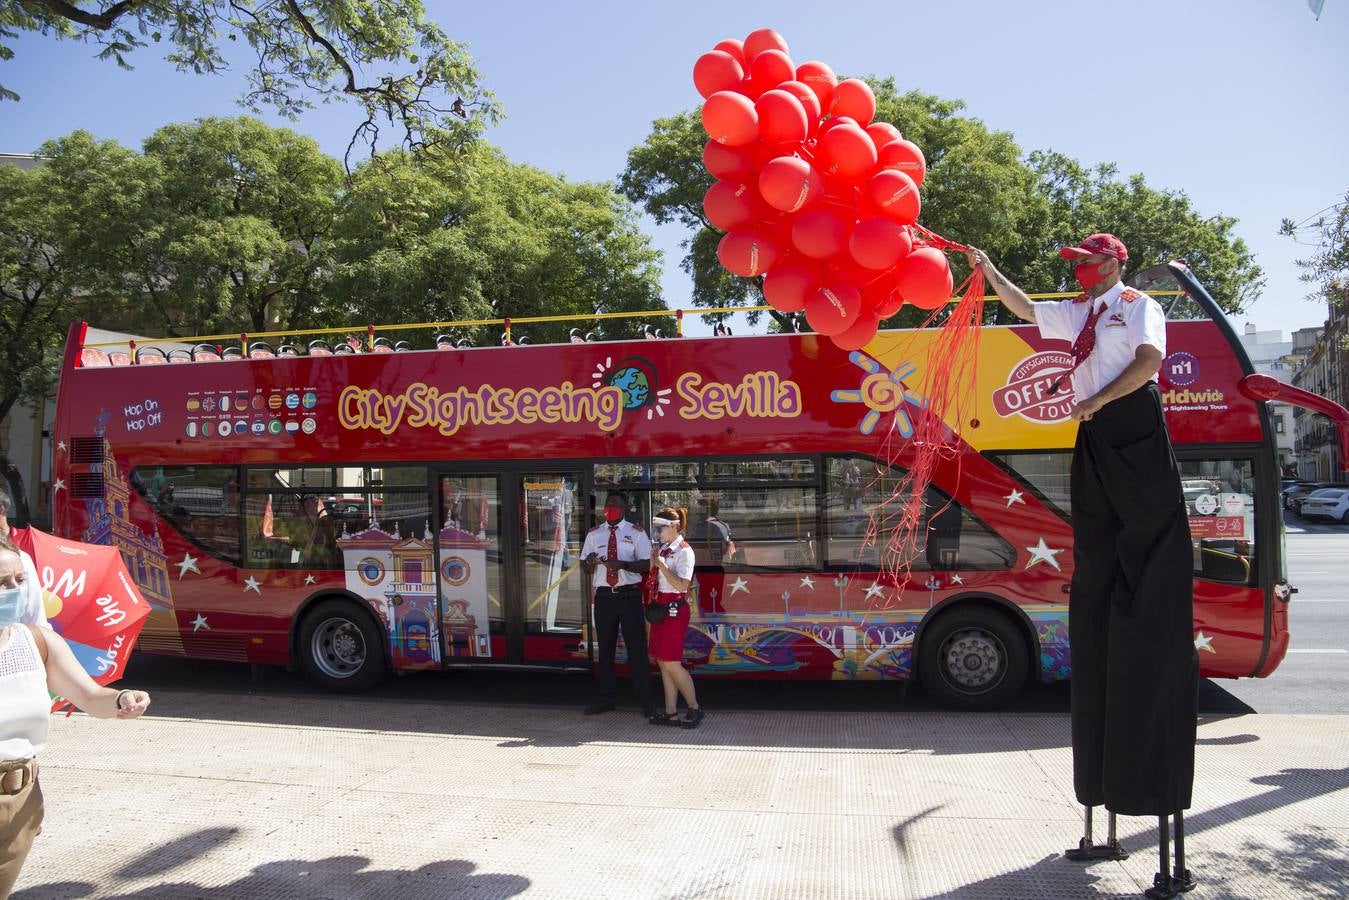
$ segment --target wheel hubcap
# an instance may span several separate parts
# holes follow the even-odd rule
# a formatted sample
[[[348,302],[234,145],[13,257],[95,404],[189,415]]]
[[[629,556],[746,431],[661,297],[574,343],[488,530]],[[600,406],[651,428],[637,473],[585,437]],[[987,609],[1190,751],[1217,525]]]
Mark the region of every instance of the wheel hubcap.
[[[1000,681],[1005,671],[1005,651],[1000,641],[992,634],[982,629],[972,628],[959,631],[949,636],[942,649],[945,676],[953,685],[966,692],[976,692],[988,689]]]
[[[311,642],[311,656],[319,670],[331,678],[343,679],[353,676],[364,666],[367,656],[367,649],[363,634],[355,623],[341,618],[330,618],[321,623],[315,631]]]

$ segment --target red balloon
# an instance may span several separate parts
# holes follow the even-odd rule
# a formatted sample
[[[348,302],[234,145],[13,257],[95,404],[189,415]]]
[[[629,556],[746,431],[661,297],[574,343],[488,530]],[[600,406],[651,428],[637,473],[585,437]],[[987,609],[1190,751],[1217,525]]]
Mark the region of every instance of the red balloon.
[[[710,139],[705,146],[702,157],[705,168],[716,178],[726,180],[744,180],[751,176],[755,168],[755,161],[750,148],[739,148],[726,146]]]
[[[854,230],[849,240],[849,247],[852,258],[863,267],[875,270],[887,270],[899,263],[912,250],[912,239],[907,228],[889,219],[883,218],[869,218],[860,222]]]
[[[808,137],[809,124],[806,111],[795,95],[789,91],[773,89],[766,92],[754,103],[759,120],[759,136],[764,143],[799,144]],[[761,59],[774,51],[768,51],[761,55]]]
[[[783,50],[768,49],[755,56],[750,65],[750,76],[752,81],[763,90],[775,88],[784,81],[793,80],[795,71],[792,61]]]
[[[693,77],[696,88],[702,97],[707,98],[719,91],[737,89],[745,74],[742,65],[731,54],[718,50],[712,50],[699,57],[694,66]]]
[[[909,225],[917,221],[921,211],[921,197],[917,186],[909,176],[899,170],[887,168],[876,173],[868,182],[868,192],[872,200],[884,215],[903,225]]]
[[[847,244],[847,229],[843,220],[836,214],[827,210],[816,210],[800,214],[791,228],[792,244],[803,254],[814,259],[829,259],[842,251]]]
[[[858,316],[855,322],[843,331],[831,336],[831,340],[838,348],[849,351],[859,350],[876,337],[880,320],[874,313],[863,310]]]
[[[713,226],[723,231],[730,231],[752,225],[757,221],[761,212],[761,207],[753,189],[749,184],[727,181],[717,181],[708,189],[703,202],[704,211]]]
[[[777,310],[788,313],[797,312],[804,308],[808,299],[822,280],[822,271],[808,260],[795,257],[781,259],[764,277],[763,292],[766,300]]]
[[[861,297],[858,288],[844,281],[831,278],[812,293],[805,305],[806,319],[813,331],[823,335],[836,335],[848,329],[859,318],[861,307]]]
[[[752,101],[743,95],[732,91],[719,91],[708,97],[702,109],[701,117],[705,129],[711,138],[719,143],[734,146],[744,146],[757,140],[759,128],[758,115]]]
[[[822,62],[813,60],[804,63],[796,68],[796,80],[808,85],[816,95],[819,101],[821,109],[826,111],[830,109],[835,88],[838,82],[835,74],[829,66]]]
[[[913,141],[901,140],[887,144],[880,153],[879,160],[882,167],[896,169],[908,175],[919,187],[925,179],[926,165],[924,156],[920,148]]]
[[[874,121],[865,128],[879,150],[894,141],[899,141],[904,139],[901,132],[891,123],[879,121]]]
[[[817,96],[810,87],[801,82],[793,80],[787,80],[778,85],[778,89],[790,92],[801,102],[807,117],[810,131],[818,125],[821,113],[821,107]]]
[[[772,236],[762,229],[752,228],[730,232],[722,237],[717,249],[718,259],[727,270],[742,277],[752,277],[761,275],[773,266],[782,254],[781,247]]]
[[[858,126],[845,124],[831,128],[820,137],[817,149],[822,170],[827,174],[836,175],[848,181],[858,180],[871,173],[878,160],[876,149],[869,136]]]
[[[785,213],[795,213],[821,198],[824,191],[823,179],[806,161],[797,157],[780,157],[770,161],[763,167],[758,180],[760,194],[770,207]]]
[[[772,29],[766,28],[753,31],[744,39],[743,48],[745,58],[752,66],[755,59],[759,54],[767,50],[778,50],[784,53],[789,53],[788,44],[782,36]]]
[[[851,125],[859,127],[857,121],[847,116],[831,116],[821,124],[821,135],[836,127],[843,125]]]
[[[897,289],[906,301],[924,310],[935,310],[946,304],[951,298],[953,290],[953,278],[947,259],[941,251],[931,247],[925,247],[912,251],[896,271]]]
[[[740,63],[742,67],[747,69],[747,63],[744,52],[744,47],[743,42],[737,39],[728,38],[717,42],[713,49],[728,53]]]
[[[868,84],[860,79],[848,79],[838,83],[834,90],[832,102],[830,110],[832,114],[848,116],[855,119],[863,127],[870,124],[876,113],[876,102],[874,93]]]

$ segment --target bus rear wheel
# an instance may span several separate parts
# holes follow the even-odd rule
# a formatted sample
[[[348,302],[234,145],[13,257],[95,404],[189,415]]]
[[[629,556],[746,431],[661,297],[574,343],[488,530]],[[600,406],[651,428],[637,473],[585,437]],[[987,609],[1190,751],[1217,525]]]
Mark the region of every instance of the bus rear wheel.
[[[302,620],[298,648],[301,665],[309,679],[328,689],[340,692],[359,692],[372,686],[385,675],[384,638],[367,614],[350,601],[328,600],[316,605]]]
[[[924,689],[942,705],[960,709],[996,709],[1006,705],[1022,690],[1028,674],[1028,652],[1022,636],[1015,625],[1004,616],[992,610],[966,607],[945,613],[924,628],[918,649],[918,674]]]

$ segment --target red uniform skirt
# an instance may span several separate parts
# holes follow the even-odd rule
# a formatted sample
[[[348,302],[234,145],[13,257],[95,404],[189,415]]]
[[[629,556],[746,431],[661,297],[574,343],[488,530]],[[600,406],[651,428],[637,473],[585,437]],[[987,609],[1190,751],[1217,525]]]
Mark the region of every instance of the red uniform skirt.
[[[685,594],[661,592],[658,596],[657,603],[668,603],[677,600],[683,600],[676,615],[669,616],[651,626],[648,642],[648,653],[650,658],[662,661],[682,661],[685,638],[691,615],[691,610]]]

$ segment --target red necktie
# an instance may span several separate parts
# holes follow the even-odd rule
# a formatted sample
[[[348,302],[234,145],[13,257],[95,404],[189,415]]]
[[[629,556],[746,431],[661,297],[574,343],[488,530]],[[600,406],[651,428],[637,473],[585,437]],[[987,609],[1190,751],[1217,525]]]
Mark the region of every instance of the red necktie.
[[[618,557],[617,525],[610,525],[610,532],[608,548],[608,559],[612,561],[617,561]],[[606,572],[607,582],[609,586],[616,586],[619,581],[619,573],[617,569],[611,566],[606,566]]]
[[[1057,379],[1047,392],[1051,395],[1057,393],[1063,383],[1087,358],[1093,350],[1096,342],[1096,322],[1107,306],[1103,303],[1099,309],[1093,309],[1089,314],[1071,349],[1072,361],[1071,367]]]

